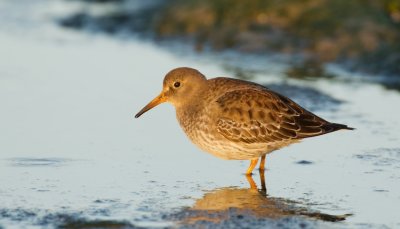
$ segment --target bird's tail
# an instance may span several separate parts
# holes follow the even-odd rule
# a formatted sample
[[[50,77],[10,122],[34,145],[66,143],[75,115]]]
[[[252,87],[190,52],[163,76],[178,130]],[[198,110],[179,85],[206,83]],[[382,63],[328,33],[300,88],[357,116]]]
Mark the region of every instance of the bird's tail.
[[[352,130],[356,129],[343,124],[333,123],[329,123],[323,126],[324,130],[328,133],[329,132],[331,132],[343,129],[346,130]]]

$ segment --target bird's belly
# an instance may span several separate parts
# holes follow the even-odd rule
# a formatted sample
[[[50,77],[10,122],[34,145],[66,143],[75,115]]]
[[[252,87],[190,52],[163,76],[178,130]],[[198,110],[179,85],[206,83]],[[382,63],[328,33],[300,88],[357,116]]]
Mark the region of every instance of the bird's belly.
[[[202,150],[222,159],[233,160],[248,160],[257,158],[292,143],[290,142],[270,143],[266,142],[258,143],[253,143],[237,142],[229,140],[219,133],[215,126],[211,124],[215,122],[203,116],[190,119],[182,114],[177,116],[182,128],[191,141]],[[196,120],[196,122],[190,122],[187,120]]]
[[[248,160],[260,157],[284,146],[284,145],[281,146],[273,145],[266,143],[253,143],[245,144],[242,142],[234,142],[229,140],[218,134],[214,135],[207,134],[206,132],[200,131],[188,135],[191,141],[201,149],[213,155],[222,159],[233,160]]]

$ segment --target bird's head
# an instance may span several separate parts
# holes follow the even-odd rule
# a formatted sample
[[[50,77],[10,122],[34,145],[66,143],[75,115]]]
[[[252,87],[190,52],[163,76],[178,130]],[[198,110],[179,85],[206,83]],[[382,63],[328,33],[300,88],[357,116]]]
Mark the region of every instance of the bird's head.
[[[139,117],[144,113],[156,106],[164,102],[168,102],[172,103],[176,108],[188,102],[192,98],[198,94],[199,90],[201,90],[206,83],[207,80],[205,76],[195,69],[191,68],[184,67],[180,67],[172,70],[168,73],[166,75],[163,82],[163,89],[161,93],[138,112],[135,116],[135,119]]]

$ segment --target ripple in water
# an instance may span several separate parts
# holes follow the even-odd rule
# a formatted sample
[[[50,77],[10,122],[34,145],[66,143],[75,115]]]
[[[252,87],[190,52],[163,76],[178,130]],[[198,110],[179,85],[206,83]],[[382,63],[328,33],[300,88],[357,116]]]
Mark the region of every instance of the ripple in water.
[[[61,158],[12,158],[8,160],[11,162],[11,166],[20,167],[57,167],[65,165],[66,163],[70,161],[69,159]]]

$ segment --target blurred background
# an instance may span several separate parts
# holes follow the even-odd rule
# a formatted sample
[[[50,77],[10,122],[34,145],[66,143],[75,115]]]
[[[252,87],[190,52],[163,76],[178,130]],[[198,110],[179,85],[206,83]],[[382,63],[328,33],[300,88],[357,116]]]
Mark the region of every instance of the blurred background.
[[[268,1],[204,0],[0,0],[0,228],[223,228],[227,227],[270,228],[399,228],[398,209],[400,203],[400,122],[396,115],[400,110],[400,0],[334,0],[272,0]],[[242,173],[248,166],[248,161],[224,161],[202,152],[190,143],[177,123],[173,106],[161,105],[135,120],[133,115],[160,92],[164,75],[171,69],[182,66],[196,68],[208,77],[226,76],[254,81],[289,97],[327,120],[355,127],[356,131],[341,131],[305,141],[270,154],[267,158],[264,190],[258,173],[253,175],[254,180],[247,180]],[[258,188],[251,188],[254,181]]]
[[[159,42],[167,40],[181,40],[193,46],[196,51],[212,50],[217,53],[226,50],[234,50],[244,55],[249,54],[269,55],[274,54],[281,54],[291,66],[285,73],[289,76],[297,77],[312,76],[319,76],[326,74],[324,64],[329,63],[335,63],[348,70],[360,72],[370,75],[399,77],[400,73],[400,4],[399,0],[365,1],[292,0],[282,1],[261,1],[254,0],[246,2],[233,0],[199,1],[194,0],[184,1],[177,0],[167,1],[146,1],[145,9],[137,10],[137,2],[126,0],[87,0],[87,7],[76,13],[61,20],[60,24],[67,27],[95,31],[99,31],[112,35],[124,33],[133,33],[145,38],[149,38]],[[104,11],[96,10],[100,5],[104,6]]]

